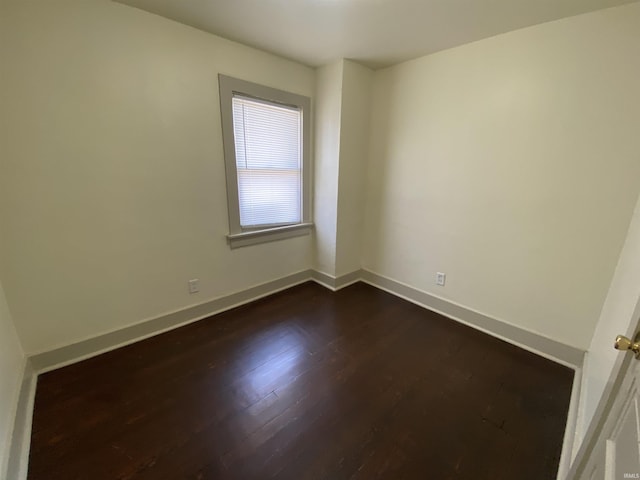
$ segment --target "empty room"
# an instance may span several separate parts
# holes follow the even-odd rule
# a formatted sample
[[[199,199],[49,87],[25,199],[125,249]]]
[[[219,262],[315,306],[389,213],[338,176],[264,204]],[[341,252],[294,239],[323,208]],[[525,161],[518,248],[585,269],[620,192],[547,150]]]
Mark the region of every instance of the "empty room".
[[[640,475],[640,2],[619,0],[0,0],[0,480],[88,480],[255,479],[620,480]]]

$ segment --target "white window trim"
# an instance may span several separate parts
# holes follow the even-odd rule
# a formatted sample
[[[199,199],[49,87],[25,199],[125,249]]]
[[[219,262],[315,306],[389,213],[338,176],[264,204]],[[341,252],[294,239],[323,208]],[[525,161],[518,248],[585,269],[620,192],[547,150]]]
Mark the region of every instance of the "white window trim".
[[[250,82],[219,74],[219,88],[224,152],[229,219],[229,232],[227,239],[231,248],[235,248],[309,234],[313,226],[311,219],[311,165],[310,161],[311,125],[310,98]],[[248,228],[242,228],[240,224],[240,218],[232,106],[232,101],[234,93],[284,105],[299,107],[302,111],[302,219],[300,223],[290,225],[270,227],[262,229]]]

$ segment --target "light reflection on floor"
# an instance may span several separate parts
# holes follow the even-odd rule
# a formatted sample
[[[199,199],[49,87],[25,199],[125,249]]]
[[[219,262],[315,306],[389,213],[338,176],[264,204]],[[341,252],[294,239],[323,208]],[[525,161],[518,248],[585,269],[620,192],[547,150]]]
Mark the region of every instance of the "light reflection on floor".
[[[286,389],[288,394],[299,395],[294,391],[296,387],[294,380],[303,372],[302,365],[309,365],[303,361],[309,354],[307,347],[307,340],[295,329],[284,323],[270,327],[269,330],[261,331],[259,335],[249,339],[242,346],[239,356],[235,358],[234,362],[240,364],[246,373],[234,383],[233,390],[238,402],[245,406],[247,415],[243,416],[242,421],[235,424],[237,436],[251,442],[251,434],[264,425],[264,418],[265,410],[272,409],[274,419],[280,414],[277,404],[279,397],[278,393]],[[265,336],[270,337],[273,341],[265,342]]]

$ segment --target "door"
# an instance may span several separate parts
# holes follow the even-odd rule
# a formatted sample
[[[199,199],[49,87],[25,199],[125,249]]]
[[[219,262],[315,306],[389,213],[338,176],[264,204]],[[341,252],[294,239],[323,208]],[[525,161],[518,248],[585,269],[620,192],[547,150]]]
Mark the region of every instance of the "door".
[[[630,347],[618,354],[625,357],[615,376],[611,392],[594,418],[581,448],[567,477],[568,480],[613,480],[640,479],[640,360],[630,348],[636,348],[640,353],[640,343],[622,341],[616,342],[620,348]],[[635,332],[640,332],[640,322],[637,323]],[[640,334],[635,340],[640,342]],[[610,340],[613,349],[614,339]]]

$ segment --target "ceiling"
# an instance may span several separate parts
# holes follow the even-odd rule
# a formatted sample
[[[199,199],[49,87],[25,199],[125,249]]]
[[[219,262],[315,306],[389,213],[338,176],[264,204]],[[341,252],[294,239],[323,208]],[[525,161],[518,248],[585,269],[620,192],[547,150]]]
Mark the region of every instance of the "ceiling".
[[[617,5],[632,3],[637,0],[116,0],[124,3],[250,46],[256,47],[311,66],[319,66],[340,58],[352,59],[374,68],[388,66],[399,62],[520,28]]]

